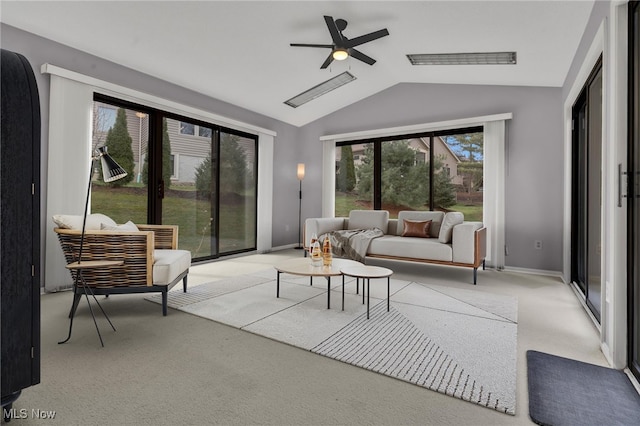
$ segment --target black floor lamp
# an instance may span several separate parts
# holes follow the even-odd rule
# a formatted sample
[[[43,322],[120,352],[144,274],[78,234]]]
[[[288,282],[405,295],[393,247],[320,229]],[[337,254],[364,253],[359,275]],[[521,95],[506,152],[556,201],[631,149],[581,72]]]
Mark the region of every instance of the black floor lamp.
[[[303,247],[301,240],[301,214],[302,192],[302,181],[305,175],[305,164],[300,162],[297,166],[297,177],[299,181],[299,212],[298,241],[298,245],[295,249],[302,249]]]
[[[89,286],[87,286],[82,276],[82,269],[101,267],[110,267],[112,263],[119,263],[117,262],[94,262],[88,261],[82,262],[82,258],[85,236],[89,199],[90,195],[94,163],[96,160],[100,160],[102,169],[103,179],[105,183],[114,182],[127,176],[127,172],[107,153],[107,147],[103,146],[97,149],[91,158],[89,174],[89,179],[85,203],[80,245],[77,261],[66,265],[71,270],[75,270],[74,291],[74,298],[79,286],[81,286],[85,295],[102,347],[104,345],[89,298],[88,293],[90,293],[98,306],[115,332],[115,328],[111,322]],[[63,341],[57,342],[60,344],[67,342],[71,336],[73,322],[74,306],[72,306],[69,331],[67,338]]]

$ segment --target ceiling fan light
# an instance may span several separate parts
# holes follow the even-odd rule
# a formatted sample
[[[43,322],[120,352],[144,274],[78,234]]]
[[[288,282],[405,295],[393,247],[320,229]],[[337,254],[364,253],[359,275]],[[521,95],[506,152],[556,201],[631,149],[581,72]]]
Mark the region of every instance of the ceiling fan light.
[[[343,49],[337,49],[333,51],[332,55],[334,60],[338,60],[339,61],[347,59],[349,55],[347,51]]]

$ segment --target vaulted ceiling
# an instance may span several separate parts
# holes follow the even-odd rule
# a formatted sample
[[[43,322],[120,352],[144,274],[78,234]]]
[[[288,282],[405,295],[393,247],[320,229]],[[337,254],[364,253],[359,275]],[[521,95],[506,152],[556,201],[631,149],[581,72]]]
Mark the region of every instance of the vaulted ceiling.
[[[0,19],[7,24],[204,94],[297,126],[304,125],[401,82],[541,86],[562,87],[591,11],[594,1],[210,1],[114,1],[20,2],[2,0]],[[331,50],[291,47],[290,43],[332,44],[323,15],[345,19],[349,23],[343,34],[349,39],[387,27],[390,35],[357,47],[362,52],[378,61],[371,66],[352,58],[331,64],[327,69],[319,69]],[[405,55],[420,53],[456,53],[517,51],[517,65],[458,65],[412,66]],[[296,108],[285,105],[284,101],[345,71],[349,71],[357,80]]]

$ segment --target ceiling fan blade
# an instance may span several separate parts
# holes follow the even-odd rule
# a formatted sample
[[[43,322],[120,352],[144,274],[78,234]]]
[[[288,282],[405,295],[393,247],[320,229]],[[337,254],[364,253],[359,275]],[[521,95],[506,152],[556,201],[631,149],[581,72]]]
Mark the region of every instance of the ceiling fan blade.
[[[383,29],[377,31],[348,40],[345,41],[345,47],[349,48],[357,46],[377,39],[385,36],[389,35],[388,29]]]
[[[295,43],[291,43],[290,46],[295,47],[304,47],[323,48],[331,48],[335,47],[333,45],[325,44],[313,44]]]
[[[326,60],[324,62],[321,67],[321,69],[325,69],[331,64],[334,59],[333,58],[333,53],[334,52],[330,53]]]
[[[350,55],[356,59],[357,59],[370,65],[373,65],[376,61],[376,60],[370,57],[355,49],[351,49],[350,51]]]
[[[325,21],[331,36],[334,44],[337,46],[342,46],[343,41],[341,36],[338,30],[334,20],[331,16],[324,16]]]

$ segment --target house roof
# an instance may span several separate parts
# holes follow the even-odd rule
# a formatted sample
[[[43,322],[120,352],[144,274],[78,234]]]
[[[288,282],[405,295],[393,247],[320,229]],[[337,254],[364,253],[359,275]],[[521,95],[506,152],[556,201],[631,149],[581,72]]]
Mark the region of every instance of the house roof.
[[[296,126],[301,126],[402,82],[562,87],[593,6],[594,1],[449,1],[205,1],[185,2],[181,1],[37,2],[2,1],[2,22],[184,87]],[[351,39],[383,28],[388,28],[389,35],[357,48],[378,61],[372,66],[351,58],[320,69],[330,49],[291,47],[290,43],[331,44],[331,39],[322,15],[345,19],[349,23],[343,34]],[[458,52],[491,52],[517,51],[517,65],[466,65],[412,66],[405,54]],[[356,80],[297,108],[286,105],[284,101],[345,71],[354,75]]]

